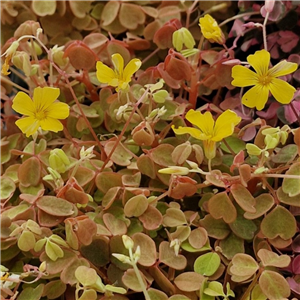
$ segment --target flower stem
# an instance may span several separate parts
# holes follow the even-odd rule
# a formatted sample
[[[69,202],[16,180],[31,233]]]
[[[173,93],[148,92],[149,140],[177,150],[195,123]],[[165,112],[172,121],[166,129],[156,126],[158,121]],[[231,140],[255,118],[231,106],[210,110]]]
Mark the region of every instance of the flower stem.
[[[139,270],[136,264],[134,262],[132,265],[138,280],[141,287],[146,300],[151,300],[151,299],[145,286]]]
[[[266,26],[268,19],[269,15],[269,12],[267,12],[265,18],[262,29],[263,31],[263,36],[264,48],[267,52],[268,51],[267,46],[267,37],[266,30]]]

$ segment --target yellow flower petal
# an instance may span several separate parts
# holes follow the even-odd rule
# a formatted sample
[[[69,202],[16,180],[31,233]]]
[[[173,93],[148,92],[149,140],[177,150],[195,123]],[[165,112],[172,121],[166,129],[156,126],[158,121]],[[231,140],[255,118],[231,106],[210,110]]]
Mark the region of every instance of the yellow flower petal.
[[[42,129],[48,131],[48,130],[53,132],[57,132],[63,130],[63,126],[61,122],[59,120],[52,118],[47,118],[40,121],[40,125]]]
[[[267,74],[269,68],[270,58],[270,54],[268,51],[264,50],[259,50],[261,51],[256,51],[254,55],[249,55],[247,58],[247,60],[251,66],[255,69],[256,72],[259,76]]]
[[[285,59],[284,61],[282,61],[277,64],[269,70],[269,75],[276,77],[283,76],[291,73],[297,70],[298,66],[296,63],[287,62]]]
[[[122,56],[118,53],[116,53],[111,56],[111,57],[113,65],[114,65],[115,71],[118,75],[122,76],[124,68],[124,60]]]
[[[60,89],[58,88],[46,87],[40,88],[42,87],[38,87],[34,89],[33,96],[33,101],[35,108],[36,111],[45,111],[58,97],[60,93]]]
[[[221,114],[217,119],[215,125],[214,131],[214,135],[212,139],[214,141],[220,141],[224,138],[230,136],[234,132],[234,128],[241,120],[240,116],[239,118],[236,113],[230,110],[227,110]]]
[[[174,125],[173,124],[172,128],[175,133],[176,134],[178,135],[189,134],[193,137],[200,140],[206,140],[209,138],[204,134],[198,129],[189,127],[184,127],[178,126],[180,127],[176,129]]]
[[[211,42],[216,42],[222,44],[225,42],[224,34],[223,33],[215,19],[208,14],[204,15],[206,16],[200,18],[199,21],[199,25],[201,29],[202,35]]]
[[[124,70],[123,77],[124,81],[128,83],[131,81],[131,78],[134,73],[140,68],[142,63],[141,62],[139,59],[132,59],[126,66]]]
[[[214,120],[210,112],[205,112],[203,115],[202,113],[198,111],[195,111],[192,109],[188,111],[188,112],[186,115],[186,119],[191,123],[194,125],[195,125],[207,136],[213,136]]]
[[[96,73],[97,78],[99,82],[104,83],[108,83],[115,79],[116,75],[114,71],[110,68],[101,62],[99,60],[96,65],[97,72]],[[115,85],[111,85],[113,86],[117,86],[117,84]]]
[[[59,102],[54,102],[47,110],[47,117],[58,119],[64,119],[68,117],[69,115],[69,107],[67,104]]]
[[[245,87],[254,85],[258,83],[258,76],[257,74],[246,67],[238,65],[237,65],[232,68],[232,77],[235,79],[230,83],[234,86],[241,87]]]
[[[264,107],[268,99],[269,94],[269,90],[266,86],[260,85],[256,85],[250,89],[243,95],[242,99],[242,103],[246,106],[252,108],[256,107],[258,110],[262,110]]]
[[[204,153],[206,158],[209,159],[213,159],[216,155],[216,142],[211,140],[206,140],[208,141],[203,141]]]
[[[25,136],[28,137],[32,135],[37,132],[37,131],[40,126],[40,125],[39,121],[30,116],[31,117],[26,117],[18,120],[14,123],[20,128],[20,130],[27,135]]]
[[[22,92],[18,92],[16,96],[14,97],[12,107],[15,111],[23,115],[29,116],[33,116],[35,111],[35,108],[33,102],[29,96],[26,93]]]
[[[288,83],[287,82],[280,79],[274,78],[270,84],[269,85],[270,90],[275,99],[279,102],[283,104],[287,104],[290,103],[293,98],[296,89]]]

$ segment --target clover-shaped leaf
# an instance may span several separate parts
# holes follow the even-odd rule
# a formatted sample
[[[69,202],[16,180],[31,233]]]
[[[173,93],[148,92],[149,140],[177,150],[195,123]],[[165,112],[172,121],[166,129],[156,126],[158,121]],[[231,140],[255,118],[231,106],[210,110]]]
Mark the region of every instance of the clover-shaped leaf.
[[[287,255],[280,255],[280,256],[276,253],[273,252],[266,249],[260,249],[257,254],[261,261],[264,267],[271,266],[282,268],[286,267],[290,264],[291,260],[289,256]]]
[[[300,162],[293,164],[286,173],[288,175],[294,175],[295,177],[297,176],[298,178],[284,178],[283,181],[282,186],[283,192],[288,194],[291,197],[295,196],[300,194]]]
[[[211,276],[216,272],[220,265],[221,260],[218,254],[214,252],[210,252],[202,255],[197,258],[194,264],[194,271],[198,273],[205,276]]]
[[[232,202],[228,196],[226,192],[221,192],[211,197],[208,202],[208,208],[210,213],[213,218],[217,219],[221,219],[221,218],[227,223],[231,223],[236,219],[237,215],[237,211]]]
[[[176,277],[174,280],[175,285],[181,290],[186,292],[190,292],[199,290],[202,284],[203,283],[201,282],[205,280],[204,276],[195,272],[184,272]]]
[[[25,232],[24,230],[18,239],[18,246],[20,250],[24,251],[28,251],[34,248],[36,240],[34,234],[31,232],[26,230]]]
[[[58,216],[69,216],[73,214],[74,212],[74,205],[69,202],[61,198],[59,198],[52,196],[42,196],[36,203],[38,208],[42,210],[50,215]]]
[[[285,299],[290,296],[290,288],[288,283],[284,277],[280,274],[276,272],[269,270],[264,270],[261,275],[259,279],[259,284],[264,294],[270,299],[278,300]]]
[[[255,206],[256,202],[254,198],[247,188],[245,188],[242,184],[236,183],[231,186],[230,190],[234,198],[241,208],[247,212],[251,213],[255,213],[256,211]]]
[[[164,241],[160,243],[159,250],[159,260],[163,263],[170,267],[175,269],[176,270],[180,270],[184,269],[187,263],[187,261],[186,257],[180,254],[178,255],[176,255],[174,250],[170,245],[168,242]]]
[[[133,291],[140,292],[144,289],[143,288],[140,283],[137,276],[136,275],[135,271],[132,269],[128,269],[124,274],[122,277],[122,280],[126,287],[127,287],[133,290]],[[148,286],[147,285],[145,278],[145,277],[142,272],[138,270],[138,272],[139,272],[144,284],[144,286]]]
[[[75,276],[78,281],[84,286],[90,286],[96,283],[98,276],[95,270],[85,266],[79,266],[75,271]]]
[[[233,257],[232,262],[232,266],[230,267],[230,271],[232,274],[232,280],[236,282],[240,282],[240,278],[242,278],[242,282],[243,281],[249,278],[255,274],[259,267],[257,263],[250,255],[241,253],[238,253]]]
[[[277,237],[281,237],[281,238],[286,240],[294,236],[296,232],[296,221],[293,215],[285,208],[281,206],[277,206],[269,213],[266,216],[262,221],[261,226],[261,230],[264,235],[268,238],[273,239]]]

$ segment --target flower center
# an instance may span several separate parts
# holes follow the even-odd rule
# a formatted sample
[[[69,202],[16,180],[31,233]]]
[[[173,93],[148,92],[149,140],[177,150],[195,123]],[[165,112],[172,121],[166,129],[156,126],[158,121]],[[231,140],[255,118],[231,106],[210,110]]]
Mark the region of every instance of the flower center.
[[[46,114],[45,111],[41,110],[42,111],[36,111],[35,114],[35,118],[38,120],[44,120],[46,118]]]
[[[260,84],[266,86],[264,85],[268,85],[272,80],[272,77],[268,75],[263,75],[259,77],[259,82]]]

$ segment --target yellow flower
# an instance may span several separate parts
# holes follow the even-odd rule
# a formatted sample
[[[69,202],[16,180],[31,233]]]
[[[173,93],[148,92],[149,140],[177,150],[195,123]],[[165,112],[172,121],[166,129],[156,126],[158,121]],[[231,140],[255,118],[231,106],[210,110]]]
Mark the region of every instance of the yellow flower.
[[[59,95],[61,91],[57,88],[45,87],[38,87],[34,89],[33,97],[33,101],[29,96],[23,92],[18,92],[13,101],[12,108],[17,112],[21,114],[27,116],[16,121],[16,124],[20,129],[28,137],[34,134],[41,127],[43,130],[57,132],[63,130],[63,124],[57,119],[66,119],[69,115],[69,107],[66,103],[55,102]]]
[[[224,138],[229,136],[233,134],[234,128],[242,119],[236,115],[236,113],[230,110],[227,110],[218,117],[215,122],[210,112],[206,112],[203,114],[199,111],[195,111],[192,109],[187,112],[186,117],[187,120],[198,128],[184,127],[180,126],[177,130],[173,124],[172,128],[177,135],[185,134],[189,134],[195,138],[203,141],[205,155],[207,159],[211,159],[215,157],[216,153],[216,142],[220,141]]]
[[[225,38],[223,33],[215,19],[208,14],[205,15],[205,16],[199,19],[199,25],[201,29],[202,35],[212,43],[216,43],[223,44],[225,43]]]
[[[297,68],[297,64],[295,63],[288,62],[284,60],[280,62],[273,67],[269,69],[270,57],[270,53],[265,50],[256,51],[254,55],[249,55],[247,58],[248,63],[252,66],[255,72],[243,66],[237,65],[232,68],[232,76],[234,79],[231,84],[238,87],[254,86],[244,94],[242,98],[242,103],[248,107],[252,108],[256,107],[258,111],[263,109],[269,97],[269,92],[271,92],[275,99],[282,104],[286,104],[290,103],[296,90],[296,89],[285,81],[277,78],[294,72]]]
[[[12,72],[9,72],[9,64],[12,58],[15,54],[18,47],[19,47],[19,43],[18,41],[14,41],[10,46],[3,54],[2,56],[5,56],[5,61],[2,67],[1,73],[4,75],[8,75]]]
[[[98,61],[96,67],[97,71],[96,75],[98,80],[102,83],[106,83],[111,86],[116,87],[116,91],[123,90],[127,90],[129,86],[129,83],[133,74],[139,69],[141,65],[141,61],[138,59],[133,59],[128,63],[124,70],[124,60],[122,56],[118,53],[112,55],[112,62],[114,66],[114,70],[103,64],[102,62]]]

